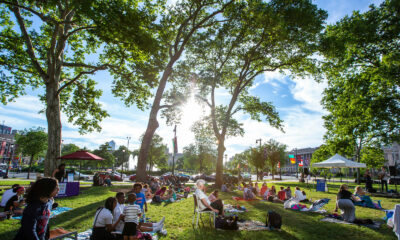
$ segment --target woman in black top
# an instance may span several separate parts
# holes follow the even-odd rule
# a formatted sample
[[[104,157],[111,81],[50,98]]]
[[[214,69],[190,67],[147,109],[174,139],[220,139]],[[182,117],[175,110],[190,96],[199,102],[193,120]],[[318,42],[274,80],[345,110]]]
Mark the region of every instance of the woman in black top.
[[[63,182],[63,180],[65,176],[65,164],[60,164],[57,169],[54,170],[52,176],[53,177],[59,181],[57,182]]]
[[[48,229],[48,222],[49,220],[54,197],[58,194],[59,189],[57,180],[52,178],[43,178],[36,181],[31,187],[28,192],[26,199],[27,205],[23,212],[23,215],[21,221],[21,226],[14,239],[15,240],[24,240],[28,239],[37,240],[44,240]]]
[[[341,185],[340,189],[337,195],[337,199],[335,212],[337,212],[338,208],[340,208],[343,212],[343,217],[344,221],[351,222],[355,221],[355,207],[353,201],[358,201],[350,191],[348,191],[348,186],[344,184],[342,185]]]

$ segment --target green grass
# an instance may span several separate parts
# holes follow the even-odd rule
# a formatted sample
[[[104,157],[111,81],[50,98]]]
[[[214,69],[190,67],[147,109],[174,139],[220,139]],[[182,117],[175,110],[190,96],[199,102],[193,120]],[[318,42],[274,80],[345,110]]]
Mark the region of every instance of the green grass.
[[[189,198],[179,202],[170,204],[150,205],[146,216],[155,221],[159,220],[162,216],[166,216],[165,227],[168,232],[168,236],[159,239],[203,239],[207,240],[226,239],[337,239],[345,240],[368,239],[396,239],[391,229],[384,224],[378,231],[363,227],[329,223],[318,221],[324,217],[317,213],[297,212],[283,209],[283,205],[263,201],[243,202],[238,203],[245,206],[249,211],[238,216],[243,219],[252,219],[264,222],[268,210],[274,210],[282,215],[283,221],[282,231],[262,231],[258,232],[234,231],[221,231],[212,229],[208,223],[208,218],[204,215],[205,226],[200,225],[199,229],[192,229],[193,205],[193,199]],[[51,228],[62,227],[68,230],[83,231],[91,228],[96,209],[103,204],[105,199],[110,196],[114,196],[115,192],[109,190],[122,187],[115,186],[111,188],[101,187],[92,187],[85,190],[78,196],[57,200],[61,206],[71,207],[74,209],[50,220]],[[299,186],[305,189],[308,198],[318,199],[323,198],[328,198],[332,199],[329,204],[324,207],[328,212],[332,212],[334,208],[337,188],[331,188],[329,193],[324,193],[308,190],[305,184],[291,182],[285,183],[275,183],[276,187],[289,185],[292,187]],[[20,225],[18,220],[6,220],[0,223],[0,240],[12,239]],[[357,207],[356,216],[360,218],[370,218],[376,220],[380,219],[384,216],[384,212],[372,209]],[[225,204],[236,204],[231,196],[240,196],[241,192],[236,191],[232,193],[222,193],[221,197]],[[372,198],[376,200],[381,200],[384,208],[391,209],[400,200],[392,199]],[[341,183],[336,183],[331,186],[335,187]]]

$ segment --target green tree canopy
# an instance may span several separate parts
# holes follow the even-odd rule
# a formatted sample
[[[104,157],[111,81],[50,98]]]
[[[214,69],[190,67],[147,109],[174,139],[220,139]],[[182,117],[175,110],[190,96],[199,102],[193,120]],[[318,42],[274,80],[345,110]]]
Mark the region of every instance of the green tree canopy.
[[[26,155],[30,156],[29,167],[28,172],[27,179],[29,179],[31,168],[33,162],[35,157],[39,154],[43,152],[47,149],[47,134],[44,130],[43,128],[39,127],[35,128],[32,128],[28,130],[26,129],[20,132],[16,135],[16,142],[18,146],[19,151],[20,151],[25,155]]]
[[[49,134],[47,155],[45,161],[45,175],[49,176],[57,164],[57,160],[61,152],[61,110],[65,113],[69,121],[78,126],[81,133],[101,130],[99,122],[108,115],[97,101],[103,92],[95,88],[96,84],[90,77],[101,70],[108,70],[114,79],[113,91],[116,96],[124,98],[126,93],[121,93],[121,89],[128,87],[133,91],[127,96],[129,104],[134,104],[143,109],[145,100],[150,96],[149,85],[157,73],[154,69],[154,61],[147,56],[150,51],[159,51],[153,35],[154,31],[152,22],[156,19],[155,9],[150,1],[130,0],[118,0],[114,1],[94,0],[34,1],[22,0],[20,1],[0,1],[0,101],[4,104],[26,93],[26,89],[31,87],[44,89],[44,93],[41,98],[45,104],[45,110]]]
[[[206,31],[199,32],[193,41],[192,47],[188,48],[186,61],[191,62],[192,70],[200,89],[199,97],[210,109],[211,126],[215,136],[218,140],[218,158],[216,170],[216,185],[222,185],[223,159],[225,148],[225,141],[228,131],[239,130],[240,122],[234,128],[230,127],[236,113],[241,111],[247,114],[253,119],[258,121],[265,120],[273,127],[283,129],[282,122],[275,108],[271,102],[264,102],[260,97],[252,95],[250,91],[256,77],[266,71],[285,70],[290,70],[294,73],[302,72],[310,67],[314,61],[312,55],[317,49],[318,35],[323,28],[323,23],[326,17],[326,12],[319,9],[308,1],[284,1],[280,0],[264,1],[256,0],[252,1],[237,1],[228,7],[225,13],[223,22]],[[225,89],[232,96],[226,105],[216,103],[215,92],[219,88]]]

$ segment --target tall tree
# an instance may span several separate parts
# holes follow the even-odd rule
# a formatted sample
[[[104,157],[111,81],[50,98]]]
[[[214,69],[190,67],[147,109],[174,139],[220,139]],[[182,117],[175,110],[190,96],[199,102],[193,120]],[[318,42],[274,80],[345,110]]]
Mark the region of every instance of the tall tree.
[[[223,13],[225,9],[235,1],[231,0],[190,0],[188,1],[179,1],[174,5],[170,6],[161,17],[160,23],[162,31],[159,36],[162,39],[165,55],[169,56],[162,68],[162,72],[157,88],[151,108],[147,127],[144,135],[139,154],[138,162],[137,177],[139,181],[145,181],[146,177],[146,169],[151,142],[153,136],[159,125],[157,118],[159,111],[173,107],[174,104],[162,104],[161,101],[165,95],[164,91],[175,64],[179,60],[187,45],[191,43],[192,37],[196,32],[201,31],[214,24],[219,21],[217,17]]]
[[[45,175],[49,176],[57,164],[61,149],[61,110],[65,113],[69,121],[78,126],[81,133],[101,129],[99,122],[108,115],[97,101],[102,94],[100,90],[95,89],[96,82],[89,77],[101,70],[108,70],[114,78],[114,94],[120,97],[125,97],[120,88],[128,86],[132,91],[129,95],[130,99],[129,103],[136,103],[140,109],[144,106],[143,100],[150,96],[148,79],[153,79],[154,72],[150,64],[143,64],[149,51],[157,51],[157,47],[153,44],[152,27],[151,23],[156,17],[152,6],[148,1],[132,0],[118,0],[114,1],[94,0],[85,1],[73,0],[58,1],[54,0],[44,1],[13,0],[8,1],[0,0],[0,88],[1,102],[5,104],[24,94],[27,87],[40,88],[44,89],[44,93],[41,98],[45,104],[45,110],[48,126],[48,149],[45,161]],[[89,62],[97,58],[87,57],[95,54],[99,58],[93,62]]]
[[[272,172],[273,180],[276,173],[278,162],[283,163],[285,160],[286,156],[285,154],[287,146],[272,139],[270,139],[265,145],[264,143],[265,154],[267,157],[267,162],[266,164],[268,165]]]
[[[251,1],[238,1],[227,10],[226,15],[230,17],[216,29],[202,32],[196,35],[197,41],[187,54],[188,61],[193,60],[201,91],[199,96],[211,109],[211,126],[218,141],[218,158],[216,170],[216,184],[221,186],[223,169],[223,158],[225,150],[225,141],[228,132],[235,129],[230,127],[234,114],[240,111],[249,114],[252,119],[261,121],[263,116],[274,128],[282,129],[282,122],[271,102],[262,102],[259,97],[251,95],[249,89],[254,83],[255,78],[266,71],[271,71],[288,69],[295,73],[303,72],[313,65],[312,55],[315,51],[319,33],[322,30],[326,12],[319,9],[309,1],[285,1],[281,0],[265,1],[255,0]],[[215,98],[215,90],[223,87],[231,96],[228,105],[217,105]]]
[[[94,150],[93,153],[103,158],[105,160],[101,161],[86,161],[89,162],[85,165],[88,165],[105,168],[112,168],[113,164],[114,166],[115,159],[114,155],[109,151],[109,145],[107,141],[106,143],[99,146],[99,149]]]
[[[360,162],[364,163],[370,168],[374,168],[376,169],[382,167],[386,161],[384,157],[384,153],[382,149],[383,148],[371,146],[365,146],[361,151],[361,157]]]
[[[152,139],[148,156],[148,170],[151,171],[155,165],[159,169],[164,169],[168,168],[168,162],[167,145],[163,143],[163,138],[157,134],[154,134],[153,138]]]
[[[362,13],[357,11],[333,25],[328,26],[321,41],[321,51],[324,57],[321,67],[323,77],[327,78],[328,86],[324,93],[322,104],[329,114],[324,117],[327,130],[327,139],[350,139],[357,161],[361,160],[361,149],[365,146],[400,141],[400,66],[399,62],[400,50],[400,28],[398,23],[400,19],[400,1],[385,0],[378,8],[372,4],[368,12]]]
[[[250,150],[249,159],[249,163],[255,167],[256,169],[257,182],[259,179],[259,170],[263,170],[266,164],[266,154],[264,154],[264,149],[261,145],[261,147],[251,148]]]
[[[18,146],[19,151],[23,152],[22,153],[30,156],[29,166],[28,170],[27,179],[29,179],[30,175],[31,168],[35,157],[36,156],[47,149],[47,138],[48,138],[47,134],[44,130],[44,129],[39,127],[37,128],[32,128],[28,130],[26,129],[16,135],[16,142]]]

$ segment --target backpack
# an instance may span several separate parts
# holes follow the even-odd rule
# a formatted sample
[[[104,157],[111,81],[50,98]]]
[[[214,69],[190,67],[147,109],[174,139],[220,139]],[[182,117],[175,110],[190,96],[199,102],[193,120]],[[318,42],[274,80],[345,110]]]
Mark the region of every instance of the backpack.
[[[266,226],[270,228],[271,229],[281,229],[282,221],[281,215],[275,212],[276,211],[269,210],[268,213],[266,220]]]
[[[238,218],[239,217],[235,216],[226,217],[219,216],[215,218],[215,228],[217,228],[227,230],[238,230],[239,228],[238,223],[237,225]]]

